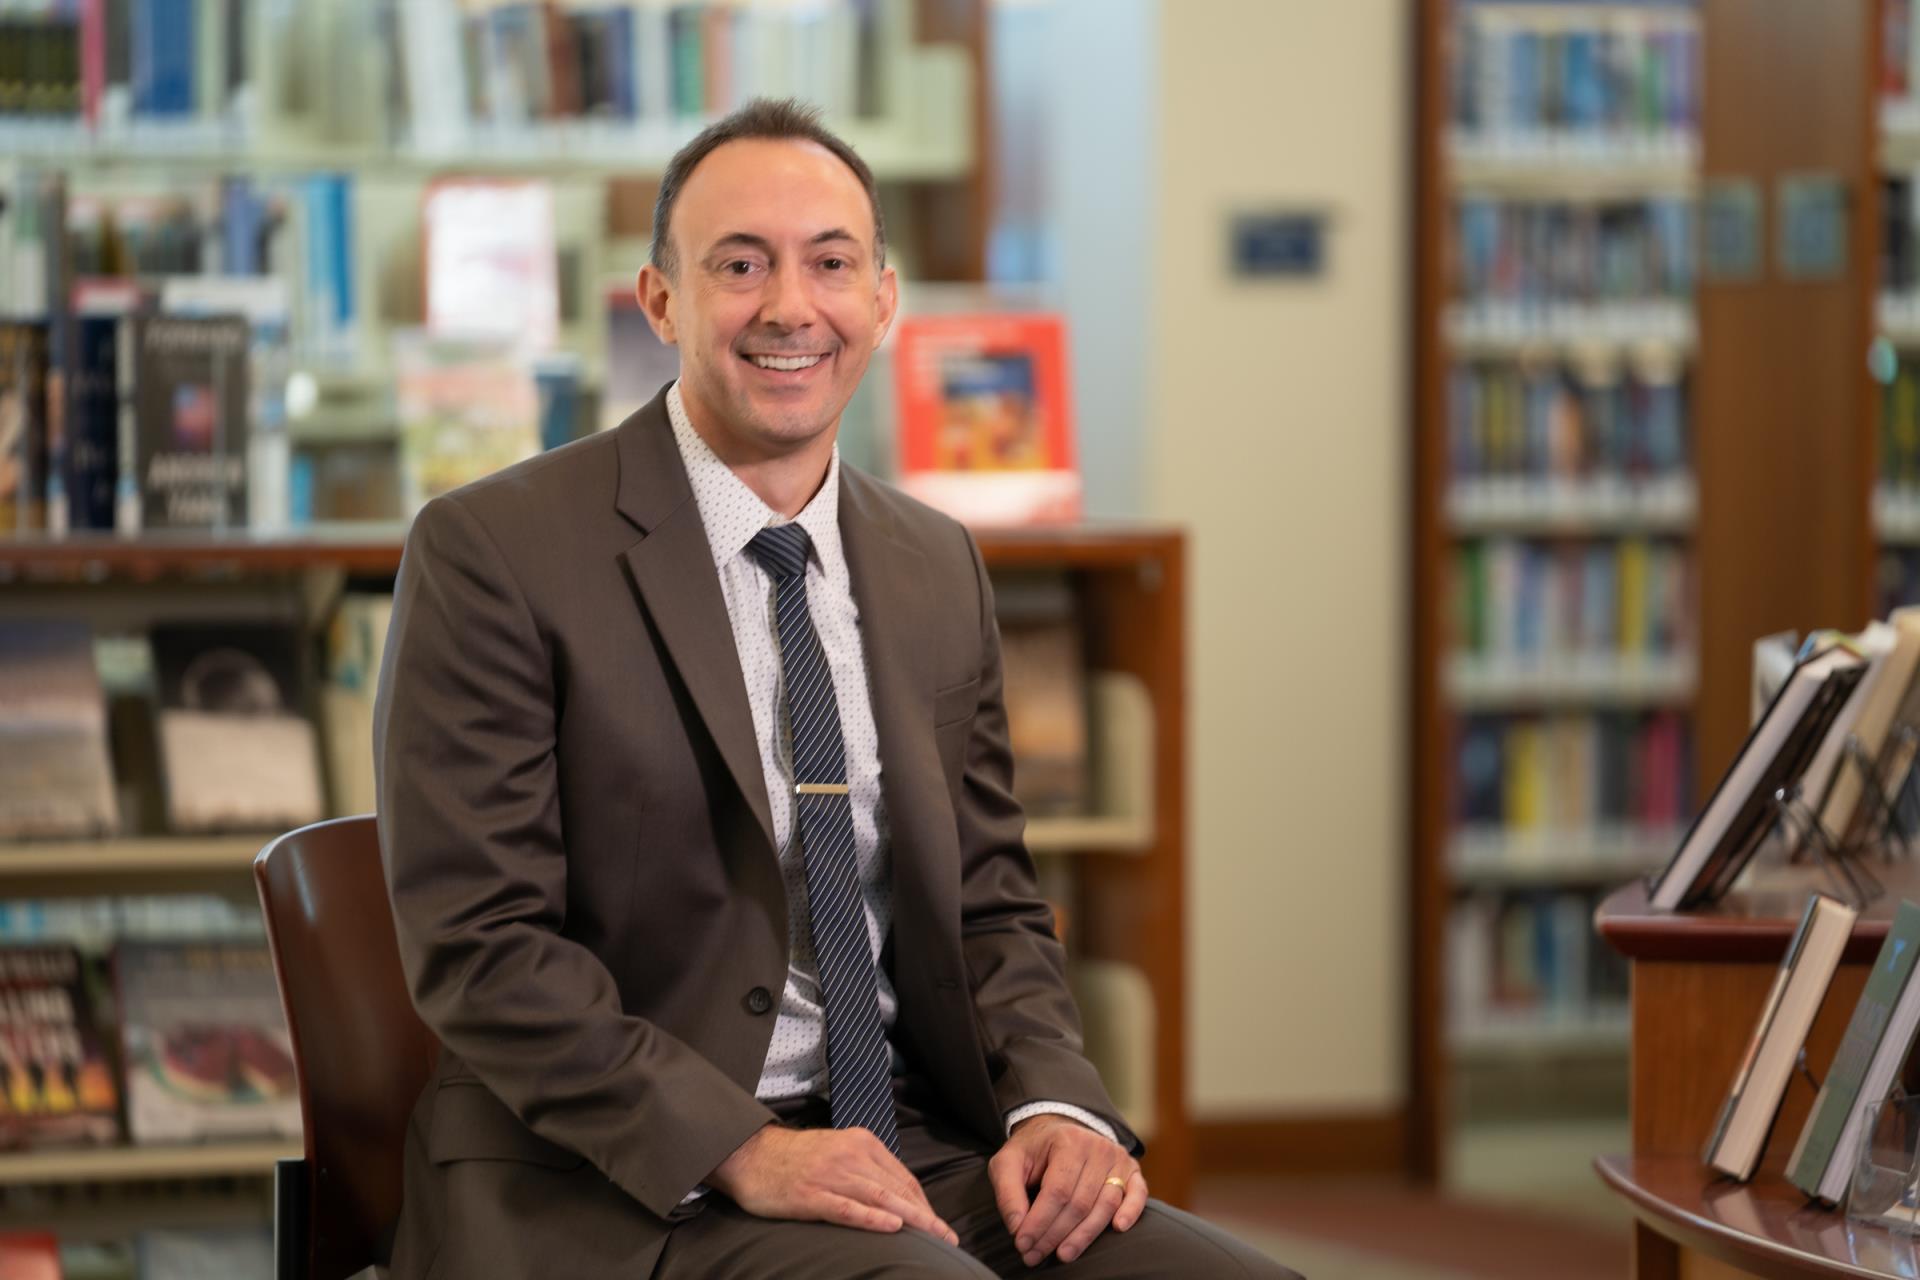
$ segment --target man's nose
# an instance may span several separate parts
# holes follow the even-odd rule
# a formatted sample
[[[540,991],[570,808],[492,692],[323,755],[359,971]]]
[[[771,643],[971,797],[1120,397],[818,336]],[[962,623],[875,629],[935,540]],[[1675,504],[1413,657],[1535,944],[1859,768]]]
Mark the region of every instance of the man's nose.
[[[770,271],[759,318],[762,323],[785,329],[803,328],[815,318],[815,308],[804,272],[796,267],[784,264]]]

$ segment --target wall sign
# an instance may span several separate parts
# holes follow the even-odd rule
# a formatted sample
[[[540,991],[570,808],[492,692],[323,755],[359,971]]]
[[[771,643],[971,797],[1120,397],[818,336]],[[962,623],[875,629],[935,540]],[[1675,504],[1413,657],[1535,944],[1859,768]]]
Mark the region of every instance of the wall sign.
[[[1783,175],[1776,181],[1777,269],[1784,278],[1799,280],[1835,280],[1845,274],[1847,254],[1847,191],[1844,182],[1834,174],[1817,174]]]

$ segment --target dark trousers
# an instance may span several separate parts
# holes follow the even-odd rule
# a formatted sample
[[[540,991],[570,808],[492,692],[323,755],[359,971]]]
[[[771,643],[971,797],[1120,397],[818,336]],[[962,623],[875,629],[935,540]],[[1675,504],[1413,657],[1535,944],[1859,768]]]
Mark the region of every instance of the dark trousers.
[[[767,1220],[751,1215],[721,1195],[672,1229],[653,1280],[848,1280],[885,1277],[1011,1277],[1055,1271],[1086,1280],[1148,1280],[1223,1277],[1282,1280],[1295,1275],[1205,1221],[1154,1200],[1128,1233],[1106,1231],[1072,1264],[1050,1259],[1036,1269],[1025,1267],[1000,1216],[986,1170],[994,1149],[943,1120],[913,1086],[895,1082],[902,1160],[921,1182],[934,1209],[960,1236],[959,1248],[910,1229],[887,1235],[822,1223]],[[807,1128],[827,1124],[827,1108],[818,1099],[776,1105],[784,1123]]]

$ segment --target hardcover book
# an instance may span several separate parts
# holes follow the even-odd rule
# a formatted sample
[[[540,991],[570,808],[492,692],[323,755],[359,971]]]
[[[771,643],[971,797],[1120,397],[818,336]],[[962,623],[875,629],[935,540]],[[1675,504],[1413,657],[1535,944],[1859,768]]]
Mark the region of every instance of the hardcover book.
[[[285,829],[318,820],[323,813],[316,735],[312,723],[300,713],[300,647],[293,627],[238,623],[218,626],[158,625],[150,633],[160,700],[159,731],[169,827],[182,832]]]
[[[138,437],[137,467],[143,528],[164,529],[244,527],[246,523],[250,328],[239,316],[213,317],[158,315],[137,317],[133,330]]]
[[[118,1093],[95,1017],[80,953],[72,947],[0,947],[0,1146],[11,1148],[106,1144],[118,1137]]]
[[[1075,458],[1063,319],[1047,314],[910,315],[897,323],[895,363],[899,424],[900,483],[906,491],[970,524],[993,525],[1073,522],[1081,513],[1081,481]]]
[[[95,662],[93,636],[82,621],[0,621],[0,837],[22,838],[101,835],[116,829],[118,817],[108,747],[105,697]]]
[[[1920,906],[1901,902],[1837,1052],[1804,1125],[1787,1169],[1787,1178],[1813,1198],[1834,1205],[1844,1196],[1865,1132],[1866,1107],[1887,1095],[1920,1027],[1920,984],[1913,981],[1916,959],[1920,959]]]
[[[438,341],[416,334],[396,334],[394,344],[396,394],[401,433],[403,508],[411,514],[433,498],[540,452],[537,395],[529,366],[509,349],[496,344]]]
[[[127,942],[115,947],[114,964],[119,991],[129,1133],[135,1143],[190,1142],[252,1136],[297,1137],[301,1132],[299,1101],[290,1043],[267,946],[248,942]]]
[[[1705,1161],[1717,1171],[1742,1181],[1751,1177],[1767,1141],[1794,1065],[1817,1013],[1858,914],[1855,909],[1823,895],[1812,894],[1775,978],[1705,1152]]]

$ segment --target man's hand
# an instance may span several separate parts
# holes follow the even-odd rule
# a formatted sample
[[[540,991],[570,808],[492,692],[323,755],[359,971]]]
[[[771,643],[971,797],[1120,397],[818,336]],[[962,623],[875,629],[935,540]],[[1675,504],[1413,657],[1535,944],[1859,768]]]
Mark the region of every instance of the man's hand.
[[[1065,1116],[1044,1113],[1021,1121],[988,1167],[998,1206],[1024,1262],[1032,1268],[1055,1252],[1063,1263],[1077,1258],[1110,1223],[1116,1231],[1126,1232],[1140,1218],[1149,1193],[1138,1163],[1117,1144]],[[1029,1203],[1028,1189],[1038,1183],[1039,1190]]]
[[[893,1233],[907,1225],[957,1246],[959,1237],[932,1209],[918,1181],[880,1140],[865,1128],[792,1130],[771,1123],[759,1130],[714,1170],[705,1183],[727,1195],[751,1214],[774,1219],[822,1221],[882,1233]]]

